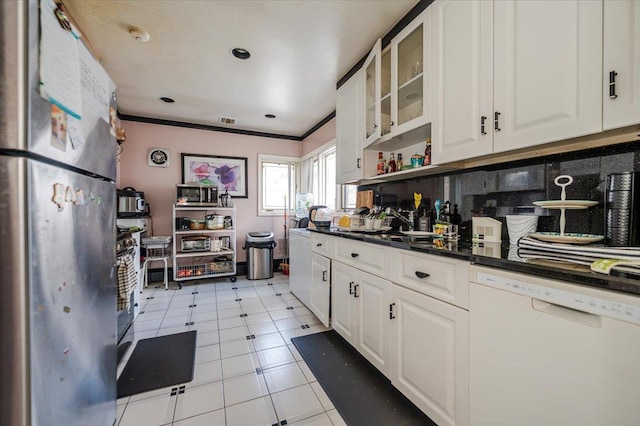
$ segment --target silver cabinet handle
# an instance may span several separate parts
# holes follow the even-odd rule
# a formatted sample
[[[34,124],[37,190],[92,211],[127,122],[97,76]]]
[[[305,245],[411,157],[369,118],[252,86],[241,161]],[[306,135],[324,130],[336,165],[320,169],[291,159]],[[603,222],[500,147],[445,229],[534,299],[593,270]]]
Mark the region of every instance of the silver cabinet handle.
[[[317,247],[321,247],[322,245],[322,243],[317,243],[316,245]]]
[[[501,113],[497,111],[495,112],[494,113],[494,129],[496,132],[501,131],[501,128],[499,126],[499,117],[501,114]]]
[[[353,293],[353,286],[354,282],[350,282],[349,285],[349,294],[352,295]]]
[[[354,292],[353,294],[355,298],[358,298],[359,297],[358,292],[359,284],[355,284],[357,285],[354,285]]]
[[[430,274],[419,271],[415,271],[415,275],[419,278],[422,279],[426,278],[430,276]]]
[[[359,256],[359,254],[357,253],[353,253],[352,251],[351,256],[353,258],[355,258]]]
[[[389,319],[395,319],[396,317],[393,313],[393,308],[395,305],[395,303],[391,303],[389,306]]]
[[[481,116],[481,133],[482,135],[486,135],[487,133],[485,130],[485,122],[487,118],[486,116]]]
[[[327,276],[326,278],[327,271],[323,271],[322,274],[322,281],[325,282],[327,281]]]

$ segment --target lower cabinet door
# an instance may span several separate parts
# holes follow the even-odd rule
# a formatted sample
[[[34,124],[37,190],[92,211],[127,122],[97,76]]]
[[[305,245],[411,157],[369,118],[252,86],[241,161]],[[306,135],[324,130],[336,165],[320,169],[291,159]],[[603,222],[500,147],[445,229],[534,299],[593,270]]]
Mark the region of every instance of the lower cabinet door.
[[[354,290],[354,299],[357,305],[356,313],[357,317],[356,322],[357,326],[356,341],[355,347],[359,352],[386,376],[389,377],[390,372],[389,363],[389,309],[390,291],[391,283],[384,279],[358,270],[357,279]]]
[[[356,283],[356,269],[333,260],[332,268],[331,315],[331,324],[333,329],[352,345],[355,346],[355,328],[354,324],[355,316],[354,309],[356,305],[353,290]]]
[[[312,277],[312,283],[310,293],[310,303],[308,307],[312,311],[325,327],[329,326],[330,287],[331,267],[331,260],[315,253],[312,253],[312,263],[311,267]]]
[[[440,426],[455,425],[468,425],[468,312],[430,297],[394,284],[391,288],[391,342],[390,347],[391,381],[400,391]]]

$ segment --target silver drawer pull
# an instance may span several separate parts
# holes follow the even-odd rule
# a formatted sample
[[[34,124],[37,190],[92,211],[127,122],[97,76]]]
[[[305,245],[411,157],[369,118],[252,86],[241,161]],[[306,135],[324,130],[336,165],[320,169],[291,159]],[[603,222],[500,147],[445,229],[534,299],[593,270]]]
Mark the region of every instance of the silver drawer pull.
[[[318,247],[322,246],[322,243],[317,243],[316,246]]]
[[[419,271],[415,271],[415,275],[419,278],[421,279],[426,278],[430,276],[430,274]]]
[[[358,257],[360,255],[357,253],[351,253],[351,257],[354,258]]]

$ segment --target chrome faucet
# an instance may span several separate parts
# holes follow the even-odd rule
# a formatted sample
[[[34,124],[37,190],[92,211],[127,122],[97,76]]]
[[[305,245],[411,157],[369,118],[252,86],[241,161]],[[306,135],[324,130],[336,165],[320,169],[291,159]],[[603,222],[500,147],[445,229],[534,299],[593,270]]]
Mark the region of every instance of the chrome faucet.
[[[408,218],[400,214],[403,210],[399,210],[397,211],[389,207],[385,208],[385,214],[390,214],[408,226],[409,231],[414,231],[414,210],[404,210],[408,212]]]

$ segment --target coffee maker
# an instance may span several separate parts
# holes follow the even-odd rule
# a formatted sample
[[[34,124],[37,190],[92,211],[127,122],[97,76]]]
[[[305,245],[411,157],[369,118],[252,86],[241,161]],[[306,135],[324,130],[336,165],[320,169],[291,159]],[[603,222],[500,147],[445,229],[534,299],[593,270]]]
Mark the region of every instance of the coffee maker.
[[[605,241],[607,246],[616,246],[625,247],[632,246],[636,247],[640,246],[640,172],[629,172],[625,173],[608,174],[606,184],[605,207]]]

